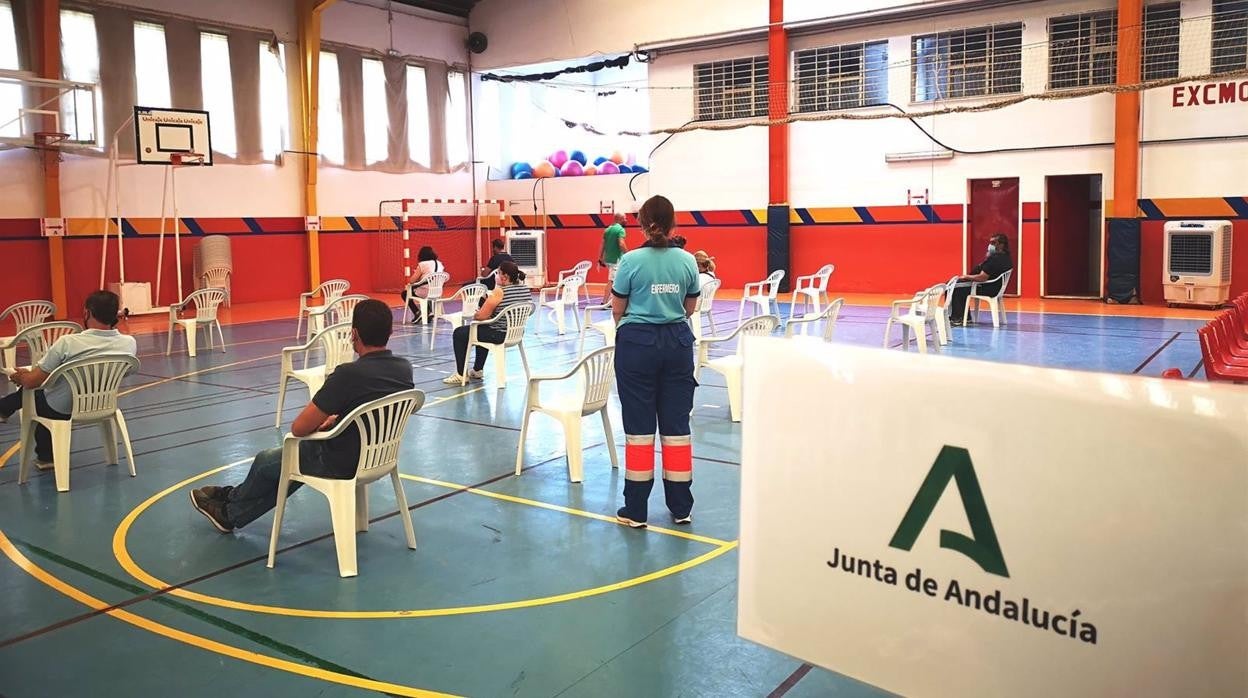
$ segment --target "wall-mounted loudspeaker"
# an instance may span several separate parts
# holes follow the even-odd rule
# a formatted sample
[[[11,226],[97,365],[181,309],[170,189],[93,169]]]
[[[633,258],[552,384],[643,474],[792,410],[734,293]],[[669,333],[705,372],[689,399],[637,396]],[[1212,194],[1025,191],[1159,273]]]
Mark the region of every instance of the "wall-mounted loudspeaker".
[[[470,52],[474,54],[481,54],[488,48],[488,38],[483,32],[472,32],[469,36],[466,43]]]

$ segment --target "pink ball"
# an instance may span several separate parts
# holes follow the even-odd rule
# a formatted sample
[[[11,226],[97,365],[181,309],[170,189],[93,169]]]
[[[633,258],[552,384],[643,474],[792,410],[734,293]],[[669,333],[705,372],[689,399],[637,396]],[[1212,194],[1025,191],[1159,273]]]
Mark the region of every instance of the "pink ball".
[[[608,160],[599,167],[599,174],[608,175],[619,174],[620,172],[618,164]]]
[[[551,156],[547,159],[557,168],[562,168],[569,158],[567,152],[563,150],[557,150],[551,154]]]
[[[636,164],[636,155],[633,153],[629,153],[626,158],[626,164],[632,166]]]
[[[582,164],[575,160],[567,160],[561,168],[561,176],[580,176],[585,173]]]

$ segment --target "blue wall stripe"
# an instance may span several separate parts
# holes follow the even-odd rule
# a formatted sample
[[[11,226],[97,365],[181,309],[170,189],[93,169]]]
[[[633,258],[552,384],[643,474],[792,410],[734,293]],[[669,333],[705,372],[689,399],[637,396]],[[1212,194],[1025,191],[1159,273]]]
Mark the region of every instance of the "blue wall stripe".
[[[1164,220],[1165,216],[1152,200],[1142,199],[1138,203],[1140,208],[1144,213],[1146,218],[1150,220]]]
[[[706,219],[700,211],[692,211],[691,214],[695,221],[698,226],[704,226],[708,225]]]
[[[446,230],[446,225],[443,217],[434,215],[432,218],[436,226],[440,230]]]
[[[859,215],[862,220],[862,223],[868,224],[872,224],[876,222],[867,207],[854,207],[855,212]]]
[[[746,209],[740,211],[747,224],[752,225],[758,225],[761,223],[757,218],[752,210]]]
[[[556,228],[560,228],[564,227],[560,219],[555,215],[552,214],[548,216],[552,227]]]
[[[253,233],[262,233],[263,231],[261,227],[255,218],[245,217],[242,219],[252,234]]]
[[[919,205],[918,207],[928,223],[936,223],[941,222],[935,212],[934,208],[930,205]]]
[[[205,234],[202,228],[194,218],[183,218],[182,222],[193,235],[203,236]],[[123,229],[129,229],[131,232],[127,234],[134,234],[132,228],[130,228],[128,222],[123,221]]]
[[[596,227],[600,227],[604,228],[608,226],[604,221],[599,214],[589,214],[594,223]]]
[[[798,208],[794,209],[803,223],[804,224],[811,225],[816,224],[814,220],[807,208]]]
[[[1225,197],[1226,202],[1235,210],[1237,217],[1244,218],[1248,218],[1248,199],[1241,197]]]
[[[363,232],[363,228],[356,219],[357,218],[349,216],[344,218],[348,224],[353,232]]]

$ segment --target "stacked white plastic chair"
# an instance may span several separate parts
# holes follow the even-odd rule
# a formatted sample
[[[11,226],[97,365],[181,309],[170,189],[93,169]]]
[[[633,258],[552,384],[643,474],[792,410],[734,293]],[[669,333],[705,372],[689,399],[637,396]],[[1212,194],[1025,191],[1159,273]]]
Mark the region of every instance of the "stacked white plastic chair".
[[[320,332],[311,340],[303,345],[283,348],[281,352],[281,372],[279,378],[279,389],[276,412],[276,426],[280,427],[288,381],[292,379],[300,381],[307,386],[310,399],[321,388],[329,375],[338,365],[351,361],[353,352],[352,343],[352,326],[350,321],[333,325]],[[308,354],[319,348],[324,358],[324,363],[320,365],[308,366]],[[304,356],[304,368],[294,369],[294,358],[301,352]]]
[[[927,354],[927,335],[930,333],[934,342],[933,347],[935,351],[939,351],[944,328],[939,316],[944,312],[938,304],[945,291],[945,284],[937,284],[916,294],[912,298],[894,301],[891,305],[890,315],[886,324],[883,343],[884,348],[888,348],[891,340],[891,330],[894,324],[900,324],[902,328],[902,350],[908,350],[912,331],[919,351]]]
[[[780,325],[780,317],[776,315],[759,315],[743,322],[729,335],[722,337],[710,337],[701,339],[697,344],[696,376],[705,367],[722,374],[725,378],[729,399],[731,421],[741,422],[742,404],[742,375],[744,363],[742,338],[752,336],[768,336]],[[737,348],[733,354],[715,358],[710,357],[709,350],[712,345],[731,341],[738,338]]]
[[[822,338],[824,342],[832,342],[837,319],[844,304],[844,298],[839,298],[829,303],[820,313],[806,313],[797,318],[792,318],[785,324],[785,337],[792,337],[800,333],[804,337],[807,333],[807,328],[821,322],[823,323]]]
[[[582,418],[600,413],[607,447],[613,468],[618,468],[618,459],[607,409],[613,375],[614,347],[608,346],[599,349],[581,358],[576,365],[563,374],[547,376],[534,376],[529,379],[525,411],[522,424],[516,460],[516,476],[522,473],[524,452],[530,419],[533,413],[542,413],[555,418],[561,423],[565,434],[568,474],[569,480],[575,483],[583,481]],[[562,383],[576,381],[575,389],[571,392],[543,398],[540,389],[543,382]]]
[[[700,339],[703,335],[702,319],[705,317],[710,327],[712,335],[717,333],[713,315],[713,309],[714,299],[722,283],[720,279],[712,279],[701,285],[696,307],[694,314],[690,318],[691,328],[696,339]]]
[[[534,311],[533,304],[524,303],[510,306],[492,318],[480,321],[473,321],[469,326],[469,341],[465,357],[465,369],[461,377],[461,385],[466,385],[468,380],[467,362],[471,360],[474,346],[486,347],[495,358],[495,371],[498,388],[506,387],[506,349],[513,346],[518,349],[527,379],[529,375],[529,369],[523,341],[527,321]],[[505,323],[505,336],[502,342],[497,344],[481,341],[478,337],[478,328],[499,320]]]
[[[219,306],[226,300],[226,290],[213,288],[196,290],[180,303],[169,307],[169,323],[166,356],[172,353],[174,335],[178,326],[184,330],[188,355],[193,358],[197,356],[197,331],[202,326],[206,331],[207,346],[210,352],[213,347],[213,339],[212,330],[215,328],[221,343],[222,353],[226,351],[222,329],[217,315]],[[181,319],[178,314],[193,305],[195,306],[195,316]]]
[[[193,270],[197,289],[212,288],[223,288],[227,293],[225,304],[230,305],[232,296],[232,276],[233,272],[231,243],[228,236],[220,235],[210,235],[202,238],[195,248],[193,255]]]
[[[1004,308],[1003,299],[1013,271],[1009,270],[995,278],[982,282],[972,282],[966,305],[964,309],[963,320],[964,325],[969,315],[973,312],[975,322],[978,322],[978,314],[981,301],[988,303],[994,327],[1006,324],[1006,314]],[[1001,283],[998,290],[993,296],[981,295],[979,291],[981,286],[997,283]]]
[[[101,354],[63,364],[50,374],[41,389],[45,389],[65,380],[73,394],[69,420],[50,419],[36,415],[35,390],[22,392],[23,402],[21,428],[21,453],[18,484],[27,482],[34,453],[35,430],[39,424],[51,431],[55,481],[58,492],[69,491],[71,438],[74,425],[95,424],[100,425],[107,462],[111,464],[119,463],[117,444],[119,437],[125,447],[131,477],[136,475],[133,453],[125,420],[118,406],[119,388],[124,377],[140,365],[135,356],[120,354]]]
[[[312,291],[300,294],[300,305],[297,326],[296,339],[300,338],[306,316],[308,324],[308,330],[304,340],[309,340],[324,327],[323,321],[325,306],[331,303],[344,295],[350,286],[349,281],[342,279],[332,279],[322,283]],[[318,296],[322,299],[322,306],[312,306],[309,301]]]
[[[417,303],[421,310],[421,324],[430,324],[430,317],[431,303],[436,300],[442,298],[445,284],[450,280],[450,275],[445,272],[436,272],[428,276],[428,281],[420,284],[408,284],[406,289],[408,301]],[[404,304],[404,310],[403,321],[406,322],[411,312],[410,305]],[[426,293],[424,296],[416,295],[415,291],[421,288],[425,289]]]
[[[267,567],[275,566],[278,541],[291,482],[300,482],[326,496],[329,504],[340,577],[357,576],[356,533],[368,531],[369,525],[367,485],[389,475],[409,550],[416,548],[415,532],[398,468],[401,442],[411,415],[423,406],[426,394],[413,388],[364,404],[341,418],[331,430],[300,438],[288,433],[283,442],[282,467],[270,540]],[[350,428],[359,433],[360,453],[353,477],[346,479],[328,478],[302,473],[298,449],[302,441],[325,441],[339,437]]]
[[[781,281],[785,275],[784,270],[775,270],[763,281],[747,283],[744,288],[739,308],[738,324],[744,320],[747,305],[758,309],[758,314],[762,315],[771,314],[780,315],[779,306],[777,298]]]
[[[449,297],[432,300],[431,332],[429,342],[429,349],[433,349],[439,320],[445,321],[454,329],[463,325],[466,319],[472,319],[481,301],[489,292],[484,284],[474,283],[461,287],[456,293]],[[458,302],[462,305],[459,311],[446,312],[446,304]]]

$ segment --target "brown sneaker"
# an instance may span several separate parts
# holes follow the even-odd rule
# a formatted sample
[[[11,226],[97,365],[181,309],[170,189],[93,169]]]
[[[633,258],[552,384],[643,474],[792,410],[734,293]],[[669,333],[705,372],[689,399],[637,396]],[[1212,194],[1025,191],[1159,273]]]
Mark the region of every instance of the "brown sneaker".
[[[224,512],[224,502],[210,496],[206,491],[213,488],[201,488],[190,491],[190,497],[193,507],[207,518],[217,530],[223,533],[231,533],[234,527],[229,524]]]

